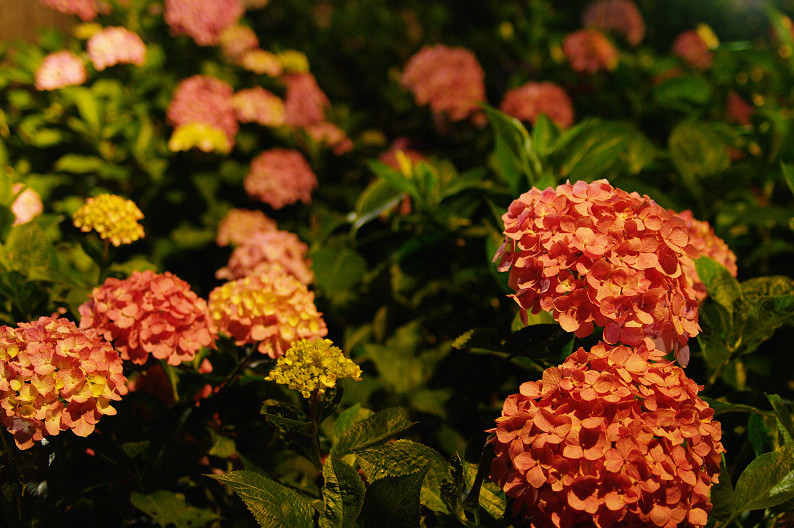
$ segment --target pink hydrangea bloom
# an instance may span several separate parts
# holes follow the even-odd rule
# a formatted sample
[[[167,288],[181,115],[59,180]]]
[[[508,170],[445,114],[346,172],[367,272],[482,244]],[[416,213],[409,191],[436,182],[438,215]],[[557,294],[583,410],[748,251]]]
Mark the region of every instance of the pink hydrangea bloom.
[[[709,497],[711,486],[719,481],[721,454],[725,452],[721,439],[721,424],[714,420],[714,410],[697,395],[701,388],[679,367],[664,358],[665,352],[643,345],[635,349],[598,343],[589,352],[580,347],[562,365],[545,370],[541,380],[523,383],[518,394],[509,395],[494,429],[491,477],[514,501],[513,514],[522,514],[530,528],[572,528],[586,526],[668,528],[705,526],[712,507]]]
[[[18,324],[16,328],[0,326],[0,423],[6,426],[20,449],[27,449],[45,436],[56,435],[61,431],[70,429],[80,437],[91,434],[101,416],[117,414],[110,402],[119,400],[127,392],[121,359],[116,351],[94,331],[78,329],[73,322],[61,318],[41,317],[38,321]]]
[[[15,214],[15,219],[13,225],[18,225],[27,222],[40,215],[43,211],[43,204],[41,199],[37,192],[28,186],[26,189],[23,183],[15,183],[12,187],[12,193],[17,195],[11,206],[11,211]]]
[[[223,55],[230,60],[234,62],[239,61],[246,52],[259,48],[259,40],[254,31],[250,27],[242,25],[233,25],[224,29],[219,37],[219,41]]]
[[[574,71],[594,73],[601,70],[611,70],[616,68],[618,63],[618,51],[601,31],[590,29],[582,29],[567,35],[563,41],[562,50]]]
[[[75,54],[69,51],[64,50],[47,55],[35,73],[35,86],[37,90],[54,90],[68,86],[79,85],[83,84],[86,80],[86,69],[83,61]]]
[[[327,121],[323,121],[304,126],[304,131],[312,140],[330,147],[335,155],[341,155],[353,149],[353,143],[344,131],[333,123]]]
[[[146,54],[146,46],[138,35],[122,27],[106,27],[94,35],[88,40],[86,48],[88,55],[96,70],[101,71],[108,67],[122,63],[129,63],[139,65],[143,65]]]
[[[389,149],[381,154],[378,159],[383,163],[398,171],[402,171],[403,169],[397,153],[400,151],[402,156],[412,164],[420,162],[427,162],[428,160],[422,153],[417,150],[408,147],[409,141],[405,138],[399,138],[392,143]]]
[[[308,73],[295,73],[284,76],[284,81],[286,85],[285,106],[285,124],[294,127],[300,127],[324,121],[326,109],[330,106],[330,102],[325,94],[318,85],[313,75]]]
[[[755,107],[745,100],[734,91],[731,91],[728,95],[726,107],[726,118],[730,121],[743,126],[750,126],[752,123],[751,118],[755,111]]]
[[[305,204],[311,203],[311,191],[317,187],[317,179],[310,166],[301,153],[295,150],[283,149],[270,149],[260,154],[252,161],[250,171],[244,181],[244,187],[249,196],[267,203],[275,209],[280,209],[286,205],[301,201]]]
[[[478,103],[485,101],[484,72],[473,53],[463,48],[453,48],[442,45],[424,47],[409,60],[404,69],[400,78],[402,85],[412,92],[418,105],[428,104],[434,113],[444,115],[451,121],[459,121],[480,115]]]
[[[623,36],[630,45],[635,46],[641,42],[645,35],[646,28],[642,17],[636,5],[630,0],[597,0],[589,5],[583,15],[582,22],[585,27],[606,31],[610,31]]]
[[[254,276],[274,265],[279,265],[287,272],[304,284],[310,284],[314,279],[310,260],[306,258],[308,246],[299,239],[294,233],[278,230],[256,232],[244,243],[235,248],[226,267],[219,269],[216,273],[216,277],[220,279],[232,280],[248,276]]]
[[[242,245],[254,235],[260,232],[276,231],[277,226],[275,221],[267,216],[261,211],[255,210],[231,209],[219,223],[216,242],[220,246],[226,246],[230,244],[236,246]]]
[[[285,124],[285,104],[280,98],[271,92],[261,87],[255,87],[248,89],[243,89],[235,93],[232,99],[232,103],[238,119],[242,123],[246,123],[255,122],[264,126],[275,127],[281,126]]]
[[[166,22],[174,33],[178,35],[187,35],[193,38],[196,43],[201,46],[218,45],[223,30],[236,24],[245,9],[239,0],[165,0],[165,10],[164,17]]]
[[[504,96],[499,108],[504,112],[522,121],[527,121],[535,124],[540,114],[544,114],[560,128],[567,128],[573,124],[574,114],[572,102],[565,91],[557,85],[547,82],[538,83],[530,82],[519,87],[509,90]]]
[[[674,41],[672,47],[672,52],[683,59],[689,65],[699,69],[708,69],[711,65],[713,59],[713,55],[707,43],[696,30],[688,30],[678,35]]]
[[[164,359],[173,366],[192,359],[200,348],[213,346],[215,337],[210,327],[206,301],[198,297],[190,288],[189,284],[168,272],[161,274],[148,270],[143,272],[135,272],[127,279],[108,278],[103,284],[92,291],[90,300],[80,306],[80,328],[94,328],[121,353],[122,358],[137,364],[145,364],[150,354],[157,359]]]
[[[179,84],[174,93],[167,111],[167,118],[169,123],[176,128],[182,125],[193,123],[203,123],[222,130],[226,135],[232,146],[239,127],[232,101],[233,90],[230,85],[216,78],[200,75],[195,75],[184,80]]]
[[[105,13],[109,11],[108,5],[97,0],[40,0],[42,4],[49,7],[54,10],[64,13],[78,16],[82,21],[90,21],[95,19],[98,13]]]

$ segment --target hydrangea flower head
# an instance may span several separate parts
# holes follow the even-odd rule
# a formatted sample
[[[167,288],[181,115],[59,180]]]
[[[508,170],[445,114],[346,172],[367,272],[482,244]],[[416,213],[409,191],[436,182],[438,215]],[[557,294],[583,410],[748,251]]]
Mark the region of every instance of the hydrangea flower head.
[[[225,246],[229,245],[238,246],[242,245],[257,233],[263,232],[273,231],[277,229],[276,221],[272,219],[259,210],[231,209],[224,217],[219,224],[217,233],[216,242],[219,246]]]
[[[345,378],[352,378],[358,381],[362,373],[360,367],[344,356],[343,352],[328,339],[302,339],[294,344],[282,357],[278,358],[276,365],[265,379],[286,385],[290,388],[301,392],[304,398],[310,398],[315,391],[320,394],[335,386],[338,379]]]
[[[285,124],[294,127],[301,127],[324,121],[326,109],[330,106],[330,102],[325,94],[318,85],[312,73],[295,73],[283,76],[286,85],[285,106]]]
[[[248,26],[240,25],[233,25],[224,29],[219,38],[222,53],[225,57],[234,62],[239,61],[246,52],[259,48],[259,41],[253,29]]]
[[[509,284],[517,292],[512,296],[521,307],[523,317],[528,309],[537,314],[542,310],[549,311],[565,330],[580,337],[589,335],[596,324],[604,329],[604,340],[613,344],[619,341],[630,346],[637,346],[647,337],[661,339],[669,350],[676,349],[698,333],[698,301],[685,271],[697,254],[689,242],[689,234],[684,220],[660,207],[648,197],[614,188],[604,179],[589,184],[584,182],[570,183],[542,191],[533,188],[511,204],[503,218],[506,237],[494,260],[499,262],[499,271],[510,271]]]
[[[459,121],[480,115],[478,103],[485,101],[484,72],[473,53],[463,48],[453,48],[442,45],[424,47],[409,60],[400,77],[402,85],[413,93],[417,104],[421,106],[428,104],[434,113],[444,115],[451,121]]]
[[[248,123],[255,122],[264,126],[273,127],[281,126],[285,124],[285,104],[280,98],[271,92],[261,87],[255,87],[248,89],[242,89],[235,93],[232,99],[232,104],[239,122],[244,123]]]
[[[216,333],[230,336],[238,346],[258,342],[258,351],[273,358],[281,357],[297,340],[325,337],[328,328],[314,304],[314,295],[299,281],[278,266],[273,266],[258,275],[227,282],[211,291],[209,297],[209,309]]]
[[[250,171],[244,181],[244,187],[249,196],[267,203],[275,209],[280,209],[286,205],[301,201],[305,204],[311,203],[311,191],[317,187],[317,178],[308,163],[300,152],[293,150],[276,148],[263,152],[252,160]]]
[[[496,455],[491,464],[491,476],[514,501],[514,514],[522,514],[531,528],[552,528],[640,526],[654,528],[705,527],[711,506],[709,498],[710,487],[718,480],[722,452],[720,423],[714,420],[714,411],[697,395],[701,388],[679,368],[664,358],[664,352],[644,344],[635,349],[598,343],[589,352],[580,347],[560,366],[547,369],[540,380],[523,383],[518,394],[508,396],[496,425],[492,442]]]
[[[562,50],[574,71],[593,73],[603,70],[612,70],[616,68],[618,63],[618,51],[602,32],[592,29],[582,29],[567,35],[563,41]]]
[[[307,246],[294,233],[279,230],[257,231],[244,243],[235,248],[226,267],[222,268],[216,272],[216,278],[232,280],[248,276],[254,276],[274,265],[278,265],[304,284],[310,284],[314,279],[314,275],[311,269],[311,262],[306,258]]]
[[[218,45],[223,30],[236,24],[245,9],[240,0],[165,0],[165,9],[164,18],[174,34],[190,36],[198,45],[203,46]]]
[[[143,65],[146,54],[146,46],[138,35],[122,27],[106,27],[91,37],[87,42],[86,49],[89,57],[97,71],[101,71],[108,67],[123,63]]]
[[[499,107],[502,111],[522,121],[527,121],[533,124],[537,121],[540,114],[544,114],[560,128],[569,128],[574,122],[574,112],[572,103],[566,92],[557,85],[547,82],[538,83],[534,82],[529,82],[521,86],[510,90],[506,92]]]
[[[18,324],[16,328],[0,326],[0,421],[14,436],[16,445],[21,449],[27,449],[45,436],[56,435],[61,431],[69,429],[81,437],[91,434],[101,416],[117,414],[110,402],[119,400],[127,392],[121,359],[116,351],[95,332],[78,329],[73,322],[61,318],[42,317],[38,321]]]
[[[98,13],[107,11],[107,6],[97,0],[40,0],[42,4],[49,7],[54,10],[64,13],[77,16],[84,21],[90,21],[95,19]]]
[[[234,145],[234,139],[239,127],[232,103],[233,90],[230,85],[218,79],[202,75],[195,75],[182,81],[175,90],[167,111],[167,118],[169,123],[176,128],[193,123],[202,123],[222,130],[226,135],[230,145]]]
[[[239,60],[239,65],[245,69],[254,73],[262,75],[267,75],[271,77],[277,77],[283,73],[281,64],[276,55],[268,51],[259,48],[247,50],[242,55]]]
[[[695,68],[702,69],[709,69],[713,60],[713,52],[710,50],[718,46],[718,41],[712,30],[708,26],[702,25],[695,30],[689,30],[683,32],[677,36],[672,45],[672,52],[683,59],[686,63]]]
[[[43,203],[38,193],[30,187],[25,187],[23,183],[19,182],[13,185],[11,191],[16,197],[11,206],[11,211],[15,214],[15,219],[12,225],[19,225],[27,222],[40,215],[43,211]]]
[[[585,11],[582,20],[584,26],[604,31],[610,31],[623,36],[630,45],[635,46],[641,42],[645,35],[645,24],[636,4],[630,0],[597,0],[589,5]]]
[[[755,111],[755,107],[749,103],[733,90],[727,95],[726,110],[726,117],[728,121],[744,126],[750,126],[752,123],[751,118]]]
[[[195,148],[204,152],[210,152],[227,153],[231,151],[231,144],[229,138],[223,130],[209,124],[198,122],[191,122],[179,126],[174,130],[171,137],[168,142],[168,147],[171,152],[187,151]]]
[[[144,233],[143,226],[137,222],[143,218],[143,214],[134,202],[117,195],[107,194],[102,194],[87,199],[85,204],[73,214],[73,224],[85,232],[93,230],[97,231],[101,238],[109,240],[116,248],[122,244],[129,244],[143,237]]]
[[[36,89],[42,91],[59,89],[67,86],[82,85],[86,80],[87,76],[84,62],[75,54],[66,50],[48,54],[35,72],[35,85]]]
[[[296,50],[285,50],[285,51],[278,53],[277,56],[285,73],[305,73],[309,71],[309,64],[308,59],[305,54]]]
[[[206,301],[198,297],[190,288],[189,284],[168,272],[161,274],[149,270],[141,272],[136,271],[127,279],[108,278],[103,284],[92,291],[90,300],[79,307],[81,328],[93,328],[108,341],[112,342],[123,358],[137,364],[145,364],[150,354],[157,359],[165,359],[171,366],[192,360],[199,348],[213,346],[214,336],[210,328]]]
[[[341,155],[353,149],[353,143],[344,131],[336,125],[328,121],[323,121],[304,126],[303,130],[313,141],[330,147],[335,155]]]

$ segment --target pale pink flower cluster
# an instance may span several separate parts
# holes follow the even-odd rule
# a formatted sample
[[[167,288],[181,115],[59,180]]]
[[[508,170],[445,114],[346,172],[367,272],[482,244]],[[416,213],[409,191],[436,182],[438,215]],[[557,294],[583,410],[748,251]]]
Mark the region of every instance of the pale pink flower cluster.
[[[108,6],[103,2],[96,0],[40,0],[42,4],[49,7],[54,10],[64,13],[78,16],[82,21],[90,21],[95,19],[99,13],[104,13],[108,11]]]
[[[27,222],[40,215],[43,211],[43,204],[41,199],[37,192],[28,186],[26,189],[23,183],[15,183],[11,190],[13,194],[17,195],[11,206],[11,211],[15,214],[15,219],[13,225],[18,225]]]
[[[219,246],[225,246],[229,245],[238,246],[243,244],[257,233],[263,232],[273,231],[277,229],[276,221],[272,219],[259,210],[231,209],[224,217],[219,224],[216,241]]]
[[[146,54],[146,47],[143,41],[137,34],[122,27],[106,27],[91,37],[88,41],[86,47],[88,55],[96,70],[101,71],[108,67],[123,63],[143,65]]]
[[[238,119],[241,123],[246,123],[255,122],[264,126],[273,127],[281,126],[285,124],[285,104],[280,98],[271,92],[261,87],[255,87],[248,89],[242,89],[235,93],[232,99],[232,103]]]
[[[226,267],[219,269],[216,273],[216,277],[220,279],[233,280],[244,277],[257,275],[273,266],[279,266],[302,283],[308,285],[313,281],[314,277],[311,267],[311,261],[306,258],[308,246],[300,240],[296,234],[287,231],[275,230],[256,232],[246,241],[234,249]]]
[[[37,90],[54,90],[68,86],[79,85],[83,84],[87,78],[85,65],[82,59],[72,52],[64,50],[47,55],[35,73],[35,86]]]
[[[299,151],[278,148],[265,151],[252,160],[250,171],[244,181],[244,187],[249,196],[256,198],[268,204],[275,209],[280,209],[286,205],[301,201],[305,204],[311,203],[311,191],[317,187],[317,179],[309,164]]]
[[[563,52],[574,71],[593,73],[603,70],[612,70],[616,68],[618,63],[618,51],[602,32],[592,29],[582,29],[566,35],[562,45]]]
[[[583,15],[583,26],[605,31],[611,31],[624,37],[630,45],[635,46],[641,42],[645,35],[646,27],[643,19],[636,5],[630,0],[599,0],[589,5]]]
[[[433,46],[425,46],[408,61],[400,78],[402,85],[412,92],[418,105],[428,104],[434,113],[444,115],[451,121],[459,121],[481,115],[478,104],[485,101],[484,72],[473,53],[466,49],[449,47],[440,44]]]
[[[522,121],[527,121],[535,124],[540,114],[544,114],[560,128],[569,128],[574,122],[574,112],[571,100],[565,91],[561,87],[549,82],[528,82],[522,86],[509,90],[504,96],[499,108],[504,112]]]
[[[165,0],[165,8],[164,19],[175,35],[189,35],[198,45],[203,46],[218,45],[223,30],[236,24],[245,9],[240,0]]]
[[[195,75],[184,80],[179,84],[174,93],[167,111],[167,118],[169,123],[176,128],[182,125],[193,123],[203,123],[222,130],[228,138],[230,145],[234,145],[234,139],[239,127],[232,101],[233,90],[230,85],[218,79],[209,76]]]
[[[326,95],[318,85],[314,76],[308,72],[289,73],[283,77],[286,88],[284,115],[285,123],[289,126],[302,129],[313,141],[327,145],[334,149],[334,153],[338,155],[348,151],[354,146],[343,130],[326,119],[325,112],[331,105]]]

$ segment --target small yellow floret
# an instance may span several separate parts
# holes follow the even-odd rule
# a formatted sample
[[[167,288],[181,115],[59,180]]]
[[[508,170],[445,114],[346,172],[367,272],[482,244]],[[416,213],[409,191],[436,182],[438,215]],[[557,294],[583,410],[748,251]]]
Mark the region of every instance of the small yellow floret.
[[[359,381],[361,374],[361,368],[343,355],[341,349],[332,345],[332,341],[325,339],[302,339],[294,344],[285,354],[277,360],[277,364],[265,379],[269,381],[287,385],[291,388],[300,391],[307,400],[315,390],[321,394],[328,388],[334,387],[338,378],[352,378]]]
[[[95,197],[87,199],[85,204],[73,214],[74,225],[85,232],[93,230],[97,231],[102,239],[109,239],[114,246],[128,244],[143,237],[144,229],[137,221],[143,218],[143,214],[133,201],[111,194],[102,194]]]

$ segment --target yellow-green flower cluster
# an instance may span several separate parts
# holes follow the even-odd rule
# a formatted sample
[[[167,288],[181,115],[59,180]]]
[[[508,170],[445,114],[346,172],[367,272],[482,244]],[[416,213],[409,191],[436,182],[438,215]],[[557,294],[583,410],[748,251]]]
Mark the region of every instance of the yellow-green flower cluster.
[[[95,197],[88,198],[85,204],[73,214],[73,221],[75,226],[86,232],[93,230],[97,231],[102,239],[108,239],[115,246],[132,243],[144,236],[144,229],[137,221],[143,218],[143,214],[133,201],[124,198],[120,196],[109,194],[101,194]]]
[[[277,54],[278,59],[284,72],[289,73],[303,73],[308,72],[309,68],[308,60],[305,54],[295,50],[286,50]]]
[[[224,131],[217,127],[203,123],[197,122],[193,122],[177,127],[169,140],[168,145],[169,150],[173,152],[185,151],[196,148],[204,152],[211,152],[228,153],[231,149],[231,144]]]
[[[277,364],[265,379],[281,384],[286,384],[290,388],[300,391],[307,400],[315,390],[321,394],[328,388],[334,387],[338,378],[352,378],[360,381],[361,369],[354,362],[344,356],[341,350],[333,345],[332,341],[327,339],[302,339],[294,344],[285,355],[277,359]]]

